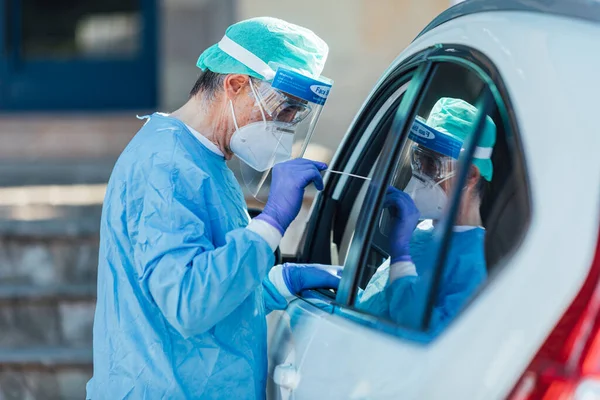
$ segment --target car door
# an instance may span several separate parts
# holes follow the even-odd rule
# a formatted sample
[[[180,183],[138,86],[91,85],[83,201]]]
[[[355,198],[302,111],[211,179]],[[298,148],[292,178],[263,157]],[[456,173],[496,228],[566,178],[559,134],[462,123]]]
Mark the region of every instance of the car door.
[[[467,47],[455,45],[430,47],[393,66],[379,83],[353,124],[333,163],[333,169],[364,177],[332,175],[327,178],[325,189],[317,199],[296,261],[344,265],[344,272],[338,292],[309,291],[292,303],[286,312],[271,316],[270,353],[271,381],[269,391],[270,398],[341,398],[396,398],[400,392],[407,398],[422,398],[423,390],[440,360],[447,360],[454,352],[443,343],[443,331],[435,333],[430,325],[440,288],[444,289],[445,262],[448,256],[463,190],[452,192],[443,217],[438,223],[436,240],[430,251],[434,253],[430,276],[413,310],[419,317],[410,324],[403,324],[360,306],[357,299],[365,292],[374,276],[390,257],[390,246],[384,222],[390,218],[382,204],[388,185],[403,189],[412,174],[404,156],[407,136],[417,116],[424,118],[441,97],[459,98],[477,107],[480,112],[462,152],[457,178],[464,183],[486,115],[494,119],[498,136],[494,161],[506,167],[496,170],[495,184],[485,187],[486,198],[481,204],[481,212],[487,231],[485,250],[487,273],[491,276],[499,260],[518,246],[528,224],[530,212],[523,160],[518,151],[517,128],[509,113],[511,106],[501,81],[493,82],[491,76],[497,76],[497,70],[485,70],[490,64],[483,54]],[[508,216],[515,222],[508,227],[500,227],[499,221]],[[456,329],[455,315],[446,329]],[[468,296],[470,302],[484,282]]]
[[[575,146],[565,134],[594,131],[596,86],[589,83],[596,60],[574,68],[572,60],[594,46],[596,27],[559,17],[500,11],[452,19],[423,35],[405,51],[381,79],[351,127],[331,168],[361,175],[371,180],[331,175],[317,199],[296,261],[338,263],[345,267],[339,292],[307,291],[284,312],[272,315],[269,341],[270,398],[384,399],[388,398],[501,399],[510,392],[587,277],[596,244],[598,224],[597,196],[589,193],[590,182],[599,182],[595,146]],[[358,306],[356,301],[385,261],[391,247],[386,245],[382,201],[387,185],[402,186],[406,165],[401,158],[409,127],[441,96],[455,96],[467,101],[492,118],[498,130],[492,155],[494,178],[486,189],[479,210],[486,233],[484,248],[487,276],[440,332],[430,332],[431,318],[448,267],[449,251],[463,190],[453,192],[439,225],[441,229],[432,252],[435,266],[419,306],[416,323],[407,325]],[[470,134],[471,138],[460,158],[457,179],[463,180],[475,152],[472,147],[481,131],[481,117]],[[563,39],[565,31],[577,35],[579,46]]]

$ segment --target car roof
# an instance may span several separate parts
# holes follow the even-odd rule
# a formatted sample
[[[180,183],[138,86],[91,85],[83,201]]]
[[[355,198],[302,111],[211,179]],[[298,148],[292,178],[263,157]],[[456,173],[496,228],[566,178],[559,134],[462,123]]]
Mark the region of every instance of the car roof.
[[[580,19],[593,22],[600,23],[600,1],[596,0],[467,0],[450,8],[442,13],[426,26],[419,34],[417,38],[429,31],[451,20],[464,16],[482,12],[501,11],[518,11],[543,13],[551,15],[563,16]]]

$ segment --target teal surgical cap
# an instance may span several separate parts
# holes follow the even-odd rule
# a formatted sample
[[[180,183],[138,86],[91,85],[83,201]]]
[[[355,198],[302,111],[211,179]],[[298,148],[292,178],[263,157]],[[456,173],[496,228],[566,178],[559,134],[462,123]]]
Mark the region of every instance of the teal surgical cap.
[[[259,79],[271,81],[278,66],[290,69],[316,79],[321,75],[328,53],[328,46],[323,40],[310,30],[279,19],[268,17],[260,17],[242,21],[232,25],[227,29],[223,39],[203,52],[198,59],[197,66],[204,71],[209,70],[216,73],[225,74],[246,74]]]
[[[477,108],[465,101],[460,99],[450,98],[441,98],[436,103],[432,109],[426,123],[429,126],[462,142],[464,142],[468,135],[472,133],[477,116]],[[491,156],[496,139],[496,127],[492,119],[487,115],[483,132],[475,150],[473,164],[477,166],[482,176],[488,181],[492,181],[493,171],[493,165],[491,160]]]

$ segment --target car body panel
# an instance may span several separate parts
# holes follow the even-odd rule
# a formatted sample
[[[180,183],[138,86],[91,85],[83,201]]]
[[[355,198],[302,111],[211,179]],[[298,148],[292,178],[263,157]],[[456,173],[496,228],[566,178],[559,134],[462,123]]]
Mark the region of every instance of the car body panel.
[[[597,241],[600,205],[600,159],[597,155],[600,141],[597,131],[597,100],[600,87],[596,75],[600,61],[600,54],[595,50],[600,39],[600,26],[578,20],[525,12],[497,11],[472,14],[451,20],[422,35],[401,54],[382,78],[410,56],[437,44],[452,44],[469,46],[485,54],[496,66],[508,91],[520,132],[520,138],[526,162],[532,200],[531,223],[519,249],[507,258],[506,265],[498,267],[499,272],[439,338],[426,345],[388,335],[341,316],[324,311],[302,300],[295,300],[287,310],[287,318],[280,319],[271,343],[271,366],[283,362],[292,347],[295,353],[294,362],[301,378],[292,399],[382,399],[402,397],[408,399],[491,399],[503,397],[510,391],[550,331],[577,293],[589,271]]]
[[[600,3],[588,0],[572,0],[566,1],[544,0],[466,0],[448,9],[442,13],[427,25],[417,37],[417,38],[429,31],[451,20],[465,16],[479,13],[497,11],[503,12],[510,11],[527,12],[581,19],[593,22],[600,22]]]

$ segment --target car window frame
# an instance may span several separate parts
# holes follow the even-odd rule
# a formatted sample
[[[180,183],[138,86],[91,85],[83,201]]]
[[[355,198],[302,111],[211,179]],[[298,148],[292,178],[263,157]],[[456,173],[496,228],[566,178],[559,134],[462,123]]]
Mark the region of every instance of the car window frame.
[[[336,294],[336,303],[345,306],[354,303],[355,292],[354,288],[358,285],[360,266],[364,265],[369,254],[363,247],[365,243],[370,243],[377,224],[372,223],[379,214],[386,190],[380,182],[389,182],[395,170],[395,160],[407,138],[409,129],[408,122],[413,120],[416,114],[434,70],[432,61],[425,60],[416,70],[397,110],[389,132],[386,138],[384,147],[386,151],[382,152],[380,160],[375,170],[364,200],[362,210],[358,217],[354,237],[348,253],[347,260],[354,260],[345,265],[340,284]]]
[[[351,124],[330,166],[334,170],[340,171],[348,170],[350,158],[355,151],[357,145],[362,139],[364,133],[387,100],[405,83],[410,82],[417,66],[421,64],[428,54],[433,48],[429,48],[404,60],[401,64],[394,66],[386,71],[371,93]],[[325,251],[329,252],[329,247],[325,250],[323,243],[330,243],[329,239],[330,229],[325,230],[321,229],[321,221],[327,220],[331,221],[332,209],[332,202],[326,199],[332,198],[342,176],[335,174],[330,174],[326,181],[324,190],[317,193],[311,209],[309,218],[294,257],[286,260],[302,263],[318,262],[325,263],[331,260],[322,260],[318,258],[319,254]],[[352,165],[352,170],[356,170],[356,165]]]
[[[508,91],[497,68],[483,53],[463,45],[446,44],[428,48],[415,56],[422,56],[411,64],[422,72],[419,82],[415,83],[422,90],[415,94],[411,94],[410,103],[401,111],[402,103],[396,113],[404,112],[404,121],[410,121],[414,118],[433,75],[434,64],[449,63],[459,64],[476,74],[485,84],[487,88],[482,110],[479,114],[473,136],[469,143],[463,163],[471,162],[477,141],[482,132],[484,117],[491,106],[497,108],[505,128],[506,139],[514,145],[512,160],[515,172],[523,182],[522,188],[526,202],[526,218],[518,242],[504,258],[496,270],[502,270],[505,264],[518,249],[528,231],[532,216],[532,200],[528,175],[516,117]],[[331,311],[362,324],[397,337],[404,337],[416,342],[430,342],[433,338],[424,330],[416,331],[354,308],[355,295],[360,273],[365,261],[376,224],[375,220],[379,214],[384,193],[383,185],[374,191],[369,188],[367,197],[371,191],[370,199],[365,198],[364,206],[371,205],[366,212],[361,212],[358,218],[357,226],[366,226],[361,240],[356,240],[354,253],[360,255],[359,262],[355,262],[351,268],[345,269],[335,300],[330,302],[336,307]],[[390,149],[389,144],[393,145],[393,149],[387,152],[386,162],[381,162],[373,176],[387,178],[378,182],[387,182],[391,176],[400,150],[405,143],[409,128],[405,123],[400,135],[387,135],[386,148]],[[436,263],[436,276],[434,285],[438,285],[449,246],[452,229],[452,224],[448,222],[444,228],[443,242],[439,251]],[[452,204],[448,221],[455,221],[461,193],[457,192],[452,195]],[[425,322],[429,322],[435,298],[429,292],[426,312],[424,317]],[[466,180],[467,168],[463,167],[459,169],[463,171],[459,179]],[[405,93],[401,103],[409,102],[409,96]],[[490,275],[487,282],[479,291],[485,290],[488,282],[494,278]],[[452,324],[461,318],[462,312],[452,320]],[[469,303],[478,297],[478,293],[474,293]],[[427,72],[422,70],[422,66],[427,66]],[[412,76],[411,83],[415,79],[416,75]],[[402,63],[396,68],[402,68]]]

